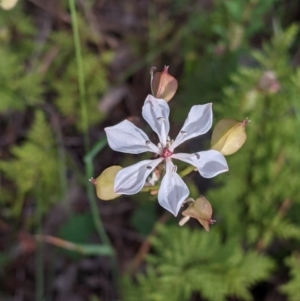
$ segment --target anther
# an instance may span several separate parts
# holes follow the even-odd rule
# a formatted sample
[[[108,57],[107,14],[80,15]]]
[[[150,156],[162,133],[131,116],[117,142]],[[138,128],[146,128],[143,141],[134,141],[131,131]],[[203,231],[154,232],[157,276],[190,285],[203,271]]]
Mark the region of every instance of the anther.
[[[145,167],[150,170],[151,169],[153,168],[150,166]]]
[[[158,117],[157,120],[159,121],[163,120],[161,121],[165,122],[165,119],[162,117]]]
[[[197,153],[195,153],[195,156],[198,158],[196,159],[200,159],[200,155]]]

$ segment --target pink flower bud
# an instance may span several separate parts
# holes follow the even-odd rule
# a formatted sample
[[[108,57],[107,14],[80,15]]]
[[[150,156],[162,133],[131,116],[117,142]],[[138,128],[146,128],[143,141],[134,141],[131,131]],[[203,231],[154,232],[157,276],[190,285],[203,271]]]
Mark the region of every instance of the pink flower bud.
[[[168,66],[165,66],[162,72],[157,72],[153,75],[155,67],[151,68],[150,72],[151,76],[151,88],[153,96],[160,99],[163,99],[168,102],[168,101],[172,99],[175,94],[178,87],[178,83],[176,79],[168,73]]]

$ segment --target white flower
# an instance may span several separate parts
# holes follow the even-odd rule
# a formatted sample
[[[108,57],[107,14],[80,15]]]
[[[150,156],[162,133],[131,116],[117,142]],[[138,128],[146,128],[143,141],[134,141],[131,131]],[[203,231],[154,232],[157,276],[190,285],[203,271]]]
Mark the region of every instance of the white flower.
[[[166,101],[162,99],[157,99],[151,95],[148,95],[142,109],[142,114],[144,118],[159,137],[160,142],[158,146],[152,143],[144,132],[129,121],[125,120],[114,126],[105,128],[109,145],[113,150],[126,153],[136,154],[146,152],[152,152],[160,156],[156,159],[148,160],[144,160],[119,171],[115,179],[114,187],[115,193],[120,194],[132,195],[140,191],[143,187],[147,178],[157,165],[165,160],[165,174],[161,182],[158,194],[158,201],[160,205],[172,213],[176,216],[182,204],[189,194],[189,191],[187,186],[176,172],[176,165],[175,167],[171,159],[178,159],[196,167],[201,175],[206,178],[211,178],[223,172],[228,171],[228,166],[225,158],[220,152],[213,150],[204,151],[192,154],[180,153],[174,153],[175,148],[187,140],[194,138],[207,132],[210,128],[212,124],[212,104],[196,105],[192,107],[182,128],[174,141],[169,141],[168,135],[170,126],[169,121],[169,114],[170,110]]]

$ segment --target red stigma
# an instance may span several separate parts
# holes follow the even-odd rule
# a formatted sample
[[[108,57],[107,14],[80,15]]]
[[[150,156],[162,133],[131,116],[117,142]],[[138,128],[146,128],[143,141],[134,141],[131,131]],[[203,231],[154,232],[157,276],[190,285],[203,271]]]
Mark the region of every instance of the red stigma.
[[[164,66],[163,73],[168,73],[169,66]]]
[[[164,147],[161,154],[161,157],[166,158],[170,157],[173,153],[174,152],[170,151],[167,147]]]

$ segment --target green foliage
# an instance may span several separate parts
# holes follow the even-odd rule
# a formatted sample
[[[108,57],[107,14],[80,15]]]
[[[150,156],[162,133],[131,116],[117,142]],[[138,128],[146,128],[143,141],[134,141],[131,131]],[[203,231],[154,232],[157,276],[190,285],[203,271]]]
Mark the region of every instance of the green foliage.
[[[219,45],[229,50],[233,53],[238,52],[249,46],[249,41],[257,32],[270,34],[270,27],[266,26],[265,19],[262,17],[274,9],[274,5],[281,0],[242,0],[238,1],[234,0],[229,0],[225,1],[219,0],[214,0],[213,3],[214,8],[203,13],[197,9],[191,10],[187,22],[187,27],[193,34],[184,36],[183,50],[192,55],[191,58],[199,55],[198,59],[203,58],[203,54],[215,52]],[[193,3],[187,4],[187,1],[178,1],[177,9],[181,11],[186,9],[190,6],[196,5]]]
[[[238,1],[232,0],[226,1],[216,0],[215,3],[218,7],[215,11],[215,16],[213,17],[221,23],[216,22],[215,31],[222,37],[227,37],[229,43],[231,43],[238,38],[239,34],[248,37],[256,32],[265,30],[265,23],[263,17],[266,13],[270,11],[276,2],[280,2],[277,0],[268,0],[264,1],[256,0],[244,0]],[[230,34],[236,35],[231,38]],[[256,20],[256,22],[251,22],[251,20]]]
[[[52,102],[67,120],[66,124],[87,132],[88,128],[84,128],[79,100],[78,75],[75,59],[74,43],[70,28],[64,27],[57,31],[43,32],[36,26],[36,22],[41,22],[24,13],[24,3],[19,3],[12,11],[0,11],[0,109],[1,117],[4,127],[9,126],[5,118],[14,111],[22,111],[25,120],[32,115],[37,116],[27,137],[22,137],[24,143],[20,146],[13,146],[10,151],[14,159],[1,163],[1,169],[6,179],[10,179],[16,186],[16,190],[12,191],[6,187],[1,187],[1,200],[2,204],[13,203],[14,213],[18,215],[27,196],[42,195],[36,191],[43,191],[42,196],[46,197],[45,209],[61,195],[58,168],[60,164],[52,131],[39,110],[46,105],[57,114],[56,108],[52,106]],[[113,56],[111,52],[95,48],[99,46],[99,38],[91,29],[88,23],[79,15],[80,36],[82,40],[83,67],[86,83],[86,103],[89,127],[102,120],[104,116],[97,108],[98,104],[108,85],[107,78],[107,66],[111,61]],[[30,133],[39,131],[41,134],[39,138]],[[65,176],[61,166],[60,176]],[[11,214],[7,209],[7,215]],[[42,181],[37,180],[41,177]]]
[[[74,59],[75,55],[73,38],[69,31],[63,30],[51,34],[49,41],[45,41],[42,47],[37,43],[31,43],[36,40],[37,30],[30,18],[24,16],[19,7],[10,12],[0,10],[0,40],[1,44],[0,55],[0,112],[5,112],[9,110],[23,111],[26,107],[44,103],[43,95],[47,93],[51,95],[56,94],[55,102],[60,112],[65,116],[80,130],[84,130],[81,112],[79,96],[77,67]],[[107,66],[112,60],[114,54],[110,51],[101,51],[99,56],[89,45],[99,42],[87,23],[79,15],[80,36],[83,47],[82,56],[86,88],[86,98],[89,127],[103,119],[104,114],[97,109],[99,103],[108,86],[107,77]]]
[[[183,79],[178,83],[183,85],[184,89],[180,89],[177,96],[183,106],[179,110],[177,104],[177,111],[172,113],[175,119],[186,114],[191,106],[197,103],[220,103],[223,98],[223,93],[222,89],[230,84],[230,78],[229,74],[233,74],[244,60],[249,65],[248,56],[250,51],[249,46],[249,41],[259,32],[263,32],[268,35],[272,34],[272,27],[266,25],[262,16],[271,11],[278,0],[257,1],[253,0],[231,1],[214,0],[214,9],[202,14],[197,8],[191,12],[186,25],[188,34],[184,35],[180,49],[184,58],[184,71]],[[182,9],[187,6],[186,2],[177,1],[183,6],[178,6]]]
[[[277,24],[277,27],[274,35],[269,43],[264,43],[263,47],[263,51],[253,51],[252,54],[258,63],[266,70],[273,70],[276,72],[280,80],[281,77],[291,75],[290,58],[289,50],[292,45],[295,41],[296,36],[299,32],[299,28],[295,23],[283,32],[281,28]]]
[[[29,59],[31,56],[34,50],[33,44],[28,42],[33,40],[36,32],[31,20],[27,17],[22,17],[22,26],[20,26],[19,17],[21,16],[21,12],[17,10],[15,14],[14,14],[0,10],[0,41],[1,45],[0,52],[0,113],[9,110],[17,110],[22,111],[27,107],[41,103],[41,95],[43,91],[42,80],[42,76],[35,70],[34,66],[30,66],[31,63]]]
[[[210,89],[216,84],[210,79],[204,77],[204,73],[210,74],[214,67],[209,68],[204,71],[193,67],[193,71],[199,70],[195,77],[204,78],[204,84],[200,83],[196,88],[195,80],[185,82],[191,96],[199,86],[204,87],[204,100],[210,99],[214,101],[214,122],[227,117],[243,120],[248,116],[251,121],[246,127],[247,139],[245,144],[236,154],[227,157],[230,170],[217,178],[217,185],[209,190],[205,195],[212,204],[217,224],[212,227],[209,234],[198,229],[193,231],[175,227],[165,227],[160,229],[158,237],[153,240],[153,254],[147,260],[148,266],[146,274],[137,276],[137,285],[128,278],[124,280],[124,300],[139,300],[141,295],[146,300],[190,300],[193,293],[198,293],[207,300],[225,300],[229,297],[234,297],[240,300],[252,300],[251,288],[262,280],[267,281],[276,267],[280,253],[271,254],[267,251],[275,242],[281,248],[290,253],[289,246],[281,242],[289,240],[300,242],[300,218],[296,213],[300,204],[300,178],[299,173],[300,159],[299,154],[300,140],[295,129],[299,128],[300,69],[293,69],[290,64],[290,48],[299,31],[297,26],[293,25],[285,31],[277,29],[270,43],[265,43],[261,51],[256,50],[250,59],[251,65],[239,67],[237,71],[230,74],[228,64],[220,59],[225,66],[221,72],[220,83],[224,84],[223,95],[217,102],[215,97],[221,92]],[[293,301],[299,299],[297,288],[299,269],[294,256],[286,260],[289,267],[296,266],[292,268],[292,279],[282,289]],[[206,82],[211,84],[210,88],[205,87]],[[226,84],[227,77],[232,81]],[[201,59],[196,67],[202,64]]]
[[[175,66],[183,66],[183,79],[179,80],[180,88],[178,98],[171,101],[173,118],[182,122],[191,106],[195,104],[213,102],[214,122],[224,118],[243,119],[248,116],[251,122],[247,127],[248,140],[238,153],[228,157],[229,173],[219,176],[213,186],[209,186],[206,196],[212,204],[217,224],[212,227],[210,233],[205,233],[200,226],[194,230],[172,226],[161,227],[152,242],[153,252],[146,260],[146,273],[138,275],[135,281],[125,276],[123,301],[143,300],[147,301],[190,300],[195,293],[204,299],[217,301],[232,299],[253,300],[251,288],[262,281],[267,281],[280,269],[278,263],[284,260],[290,271],[290,280],[280,289],[292,301],[300,300],[298,285],[300,278],[299,257],[291,246],[298,246],[300,237],[300,194],[299,157],[300,139],[297,130],[300,126],[300,69],[291,68],[291,49],[299,33],[298,26],[293,25],[283,32],[272,14],[272,8],[280,0],[214,0],[212,8],[199,9],[201,1],[167,1],[174,13],[155,11],[161,1],[155,2],[149,6],[149,41],[140,47],[145,55],[145,44],[156,51],[154,56],[146,54],[143,62],[169,48]],[[1,180],[1,200],[8,210],[2,211],[5,218],[21,216],[23,203],[27,201],[41,204],[45,213],[61,196],[61,177],[65,177],[64,170],[60,171],[61,160],[51,126],[41,108],[46,107],[63,116],[62,135],[71,129],[86,131],[82,118],[79,95],[77,70],[71,25],[61,4],[62,15],[52,15],[54,28],[40,45],[40,30],[33,19],[25,15],[23,6],[36,5],[20,1],[16,8],[9,12],[0,11],[0,103],[1,123],[6,127],[6,116],[13,110],[23,111],[26,120],[35,116],[25,136],[15,138],[18,144],[5,149],[3,153],[6,159],[0,162]],[[108,85],[108,66],[113,58],[112,52],[107,50],[107,46],[92,29],[90,16],[87,10],[93,7],[94,3],[83,4],[82,10],[78,10],[79,31],[86,91],[86,104],[90,127],[105,118],[96,108]],[[105,245],[93,245],[85,244],[88,237],[94,230],[95,219],[98,232],[104,232],[101,223],[95,217],[97,206],[92,206],[94,222],[89,215],[73,216],[61,229],[61,236],[68,240],[81,243],[76,246],[75,251],[85,255],[98,255],[109,254],[111,250]],[[150,233],[157,217],[154,202],[145,206],[143,198],[139,207],[131,217],[131,224],[142,234]],[[260,49],[257,41],[271,35],[271,27],[265,24],[269,13],[272,17],[274,34],[272,39]],[[192,197],[197,197],[199,192],[186,176]],[[5,264],[11,260],[4,251],[0,258],[0,263]],[[249,48],[254,40],[256,50],[250,53]],[[106,36],[110,36],[110,29],[102,31]],[[143,194],[148,202],[151,197]]]
[[[151,266],[146,276],[138,276],[139,292],[135,291],[128,282],[125,285],[124,300],[139,300],[140,296],[143,296],[143,300],[149,301],[168,300],[190,300],[193,293],[198,293],[208,300],[220,301],[226,300],[226,296],[232,296],[240,298],[244,300],[252,300],[251,294],[249,290],[253,285],[262,280],[267,279],[274,266],[273,261],[255,251],[245,251],[239,246],[234,238],[229,239],[224,243],[219,235],[216,230],[208,234],[198,229],[193,231],[186,228],[176,227],[163,227],[159,229],[159,235],[153,242],[154,254],[149,257],[147,261]]]
[[[0,170],[4,173],[5,177],[13,182],[17,188],[13,201],[14,213],[18,215],[27,193],[32,193],[36,197],[43,198],[43,207],[45,211],[52,203],[57,201],[61,194],[59,178],[59,162],[57,154],[56,144],[50,127],[43,112],[41,111],[36,111],[35,117],[32,125],[26,136],[26,141],[19,146],[13,146],[11,149],[11,153],[14,158],[8,161],[0,161]]]
[[[78,85],[78,78],[76,62],[74,60],[75,54],[73,42],[69,37],[70,33],[66,32],[62,32],[53,34],[52,39],[55,46],[59,51],[59,55],[49,71],[50,76],[49,81],[57,94],[56,100],[56,104],[58,108],[63,115],[68,117],[71,122],[75,124],[76,127],[82,131],[84,128],[81,111],[80,100],[80,95]],[[112,52],[107,51],[98,56],[86,47],[82,52],[83,72],[85,80],[86,96],[85,100],[87,108],[89,127],[100,121],[104,118],[104,114],[97,108],[102,96],[106,90],[108,85],[107,78],[107,64],[111,62],[113,56]],[[90,43],[92,39],[88,33],[87,24],[80,22],[82,43]],[[51,79],[56,78],[52,83]]]
[[[215,207],[224,220],[225,231],[240,236],[244,233],[244,240],[251,244],[262,244],[265,248],[276,238],[284,239],[295,238],[300,239],[300,229],[296,224],[292,223],[288,213],[290,206],[300,202],[299,195],[300,191],[298,178],[292,175],[297,174],[297,168],[300,164],[300,159],[298,155],[299,143],[295,133],[298,123],[294,110],[298,95],[294,92],[299,88],[295,85],[297,74],[288,64],[287,54],[292,38],[297,33],[294,25],[285,32],[278,33],[272,40],[270,45],[266,45],[261,53],[255,52],[255,57],[265,64],[255,68],[241,68],[237,74],[232,77],[233,85],[225,89],[225,105],[215,104],[215,111],[218,117],[236,112],[236,117],[242,119],[247,116],[252,120],[247,129],[248,137],[246,144],[240,152],[228,159],[231,170],[228,175],[224,176],[222,188],[211,190],[207,197],[214,202]],[[274,93],[260,87],[260,83],[267,72],[271,70],[276,77],[275,81],[280,85],[280,90]],[[234,208],[233,212],[225,209],[229,207]],[[279,50],[275,45],[281,45]]]
[[[288,301],[298,301],[300,298],[299,284],[300,282],[300,263],[299,254],[294,254],[284,260],[286,264],[289,268],[290,270],[290,277],[291,277],[290,281],[286,284],[282,285],[280,289],[281,291],[282,292],[288,296]]]

